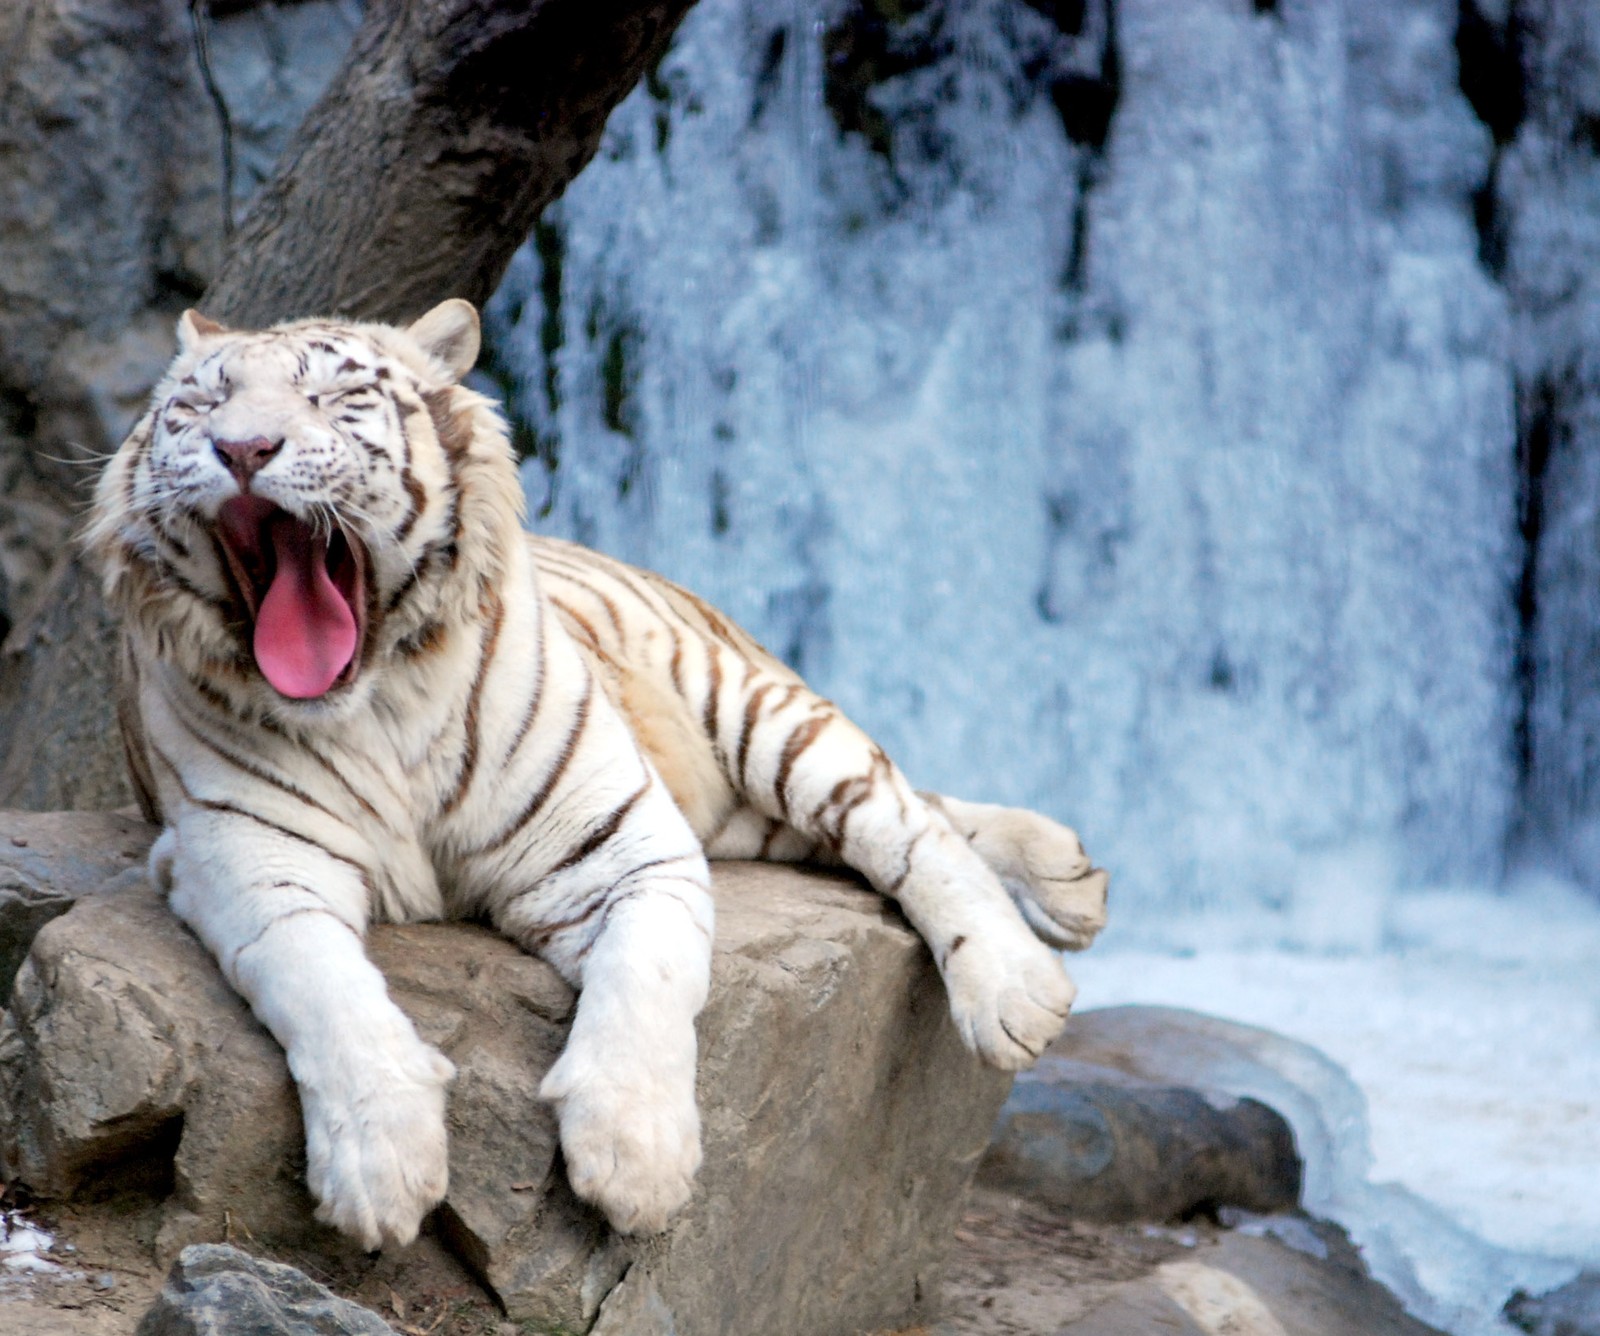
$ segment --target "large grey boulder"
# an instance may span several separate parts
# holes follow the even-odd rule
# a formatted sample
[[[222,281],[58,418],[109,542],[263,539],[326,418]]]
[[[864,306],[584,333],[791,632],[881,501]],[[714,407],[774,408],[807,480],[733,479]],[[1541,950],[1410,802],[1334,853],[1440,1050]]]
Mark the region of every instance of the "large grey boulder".
[[[1173,1220],[1226,1205],[1260,1213],[1287,1210],[1297,1206],[1302,1172],[1291,1129],[1283,1117],[1257,1099],[1235,1099],[1182,1086],[1131,1077],[1115,1068],[1071,1059],[1077,1036],[1069,1034],[1049,1050],[1034,1070],[1020,1075],[1004,1108],[979,1174],[986,1184],[1039,1200],[1079,1219],[1103,1221]]]
[[[948,1018],[943,988],[922,944],[886,902],[842,878],[753,863],[716,865],[718,925],[711,996],[699,1026],[705,1159],[692,1205],[661,1237],[621,1239],[571,1194],[561,1166],[554,1120],[535,1092],[564,1039],[575,995],[551,969],[486,930],[462,923],[375,928],[368,945],[397,1002],[458,1067],[450,1102],[451,1186],[436,1227],[514,1317],[572,1330],[803,1333],[900,1327],[926,1318],[938,1299],[937,1271],[964,1191],[1009,1084],[965,1053]],[[102,1180],[111,1164],[175,1157],[159,1245],[165,1254],[236,1231],[263,1244],[339,1251],[353,1246],[312,1221],[298,1105],[281,1052],[223,981],[205,950],[141,884],[87,898],[39,932],[0,1032],[0,1152],[5,1172],[42,1194],[70,1196]]]
[[[196,1245],[182,1250],[159,1296],[138,1325],[136,1336],[394,1336],[393,1329],[373,1312],[337,1296],[293,1267],[259,1259],[227,1245]]]

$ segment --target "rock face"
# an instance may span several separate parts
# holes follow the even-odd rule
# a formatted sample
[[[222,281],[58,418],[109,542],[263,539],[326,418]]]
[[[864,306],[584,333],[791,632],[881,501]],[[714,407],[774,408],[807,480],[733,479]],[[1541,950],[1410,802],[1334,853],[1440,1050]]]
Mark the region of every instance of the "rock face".
[[[1256,1100],[1208,1098],[1196,1090],[1133,1078],[1115,1069],[1061,1056],[1074,1048],[1071,1038],[1048,1051],[1034,1070],[1020,1075],[1004,1108],[979,1174],[985,1184],[1037,1199],[1081,1219],[1102,1221],[1177,1220],[1201,1210],[1229,1206],[1260,1212],[1288,1210],[1297,1206],[1302,1173],[1290,1128],[1280,1115]]]
[[[335,1336],[394,1336],[393,1329],[375,1314],[350,1301],[339,1298],[292,1267],[254,1258],[236,1248],[222,1245],[197,1245],[183,1249],[158,1299],[138,1325],[136,1336]]]
[[[662,1237],[622,1240],[570,1193],[559,1159],[554,1119],[535,1091],[562,1044],[575,995],[550,968],[480,927],[457,924],[375,928],[368,944],[398,1003],[459,1069],[450,1104],[451,1190],[437,1217],[441,1233],[518,1319],[596,1332],[849,1331],[910,1324],[931,1312],[942,1249],[1008,1084],[966,1054],[948,1020],[943,989],[921,943],[885,902],[845,880],[765,865],[716,865],[719,918],[711,997],[701,1020],[700,1094],[706,1155],[693,1203]],[[89,897],[39,933],[0,1033],[0,1103],[5,1171],[43,1194],[68,1195],[103,1181],[114,1164],[176,1156],[160,1245],[166,1253],[238,1230],[263,1243],[353,1247],[312,1221],[297,1100],[281,1052],[224,982],[205,952],[146,887]]]
[[[43,813],[0,811],[0,1006],[5,1005],[14,978],[34,937],[44,924],[68,910],[76,898],[91,893],[142,862],[154,831],[139,820],[110,813]]]

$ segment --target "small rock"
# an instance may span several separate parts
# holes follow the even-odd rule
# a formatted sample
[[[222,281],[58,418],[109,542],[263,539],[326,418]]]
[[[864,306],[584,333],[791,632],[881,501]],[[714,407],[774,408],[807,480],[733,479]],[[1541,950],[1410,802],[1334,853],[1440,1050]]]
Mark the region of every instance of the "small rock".
[[[256,1258],[228,1245],[207,1244],[188,1247],[179,1255],[158,1298],[139,1323],[136,1336],[326,1336],[395,1336],[394,1330],[375,1313],[336,1295],[293,1267]]]
[[[92,1283],[93,1288],[101,1292],[110,1292],[115,1289],[117,1283],[115,1277],[109,1273],[101,1273],[93,1278]]]
[[[1600,1271],[1585,1271],[1569,1283],[1543,1295],[1533,1296],[1519,1290],[1506,1304],[1503,1315],[1514,1325],[1531,1336],[1600,1336]]]

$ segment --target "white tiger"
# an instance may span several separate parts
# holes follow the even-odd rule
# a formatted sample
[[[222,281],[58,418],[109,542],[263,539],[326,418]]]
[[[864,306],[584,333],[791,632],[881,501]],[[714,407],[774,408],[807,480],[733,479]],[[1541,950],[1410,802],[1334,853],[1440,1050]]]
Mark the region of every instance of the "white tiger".
[[[152,874],[286,1053],[303,1102],[309,1181],[322,1217],[371,1247],[409,1241],[446,1189],[445,1058],[419,1038],[362,949],[367,922],[482,915],[581,989],[569,1040],[540,1092],[555,1104],[570,1183],[621,1231],[657,1231],[688,1198],[700,1158],[694,1020],[707,995],[713,916],[705,857],[843,860],[899,904],[933,951],[961,1037],[977,1055],[1005,1070],[1027,1066],[1062,1027],[1075,992],[1051,947],[1085,947],[1103,923],[1106,883],[1071,832],[1035,814],[917,795],[879,747],[734,625],[667,580],[522,529],[522,496],[504,426],[489,400],[458,384],[478,355],[478,317],[468,302],[447,301],[407,328],[314,321],[236,333],[190,311],[178,323],[180,350],[143,417],[102,475],[87,537],[124,630],[120,719],[142,805],[166,826],[152,853]]]

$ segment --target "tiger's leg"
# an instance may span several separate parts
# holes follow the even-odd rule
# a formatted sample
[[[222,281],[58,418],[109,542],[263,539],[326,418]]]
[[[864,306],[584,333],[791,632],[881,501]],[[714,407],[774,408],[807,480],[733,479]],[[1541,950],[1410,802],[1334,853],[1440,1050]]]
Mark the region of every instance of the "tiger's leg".
[[[929,946],[946,984],[954,1021],[968,1047],[995,1066],[1012,1071],[1030,1065],[1063,1027],[1076,991],[1056,955],[1033,934],[992,869],[944,813],[918,796],[884,752],[830,703],[794,683],[746,678],[740,703],[722,702],[715,717],[737,722],[718,738],[735,785],[749,805],[863,873],[879,892],[897,901]],[[786,835],[779,830],[763,855],[783,857]],[[711,843],[713,855],[727,855],[721,843]]]
[[[1076,951],[1088,947],[1105,924],[1109,874],[1092,866],[1075,831],[1033,811],[965,801],[931,793],[921,793],[922,800],[943,813],[997,875],[1029,926],[1044,941],[1055,948]]]
[[[211,950],[226,977],[284,1049],[300,1095],[306,1134],[308,1186],[319,1202],[317,1218],[356,1237],[367,1249],[414,1240],[423,1217],[445,1194],[448,1176],[444,1094],[454,1070],[444,1056],[419,1038],[409,1020],[390,999],[382,976],[363,951],[368,892],[359,868],[241,812],[186,807],[151,852],[152,876],[170,890],[170,905]]]
[[[568,1045],[542,1081],[540,1095],[556,1104],[568,1178],[577,1195],[599,1207],[619,1233],[658,1232],[689,1199],[701,1159],[700,1126],[695,1097],[697,1047],[694,1020],[706,1000],[709,984],[713,910],[705,886],[686,882],[674,888],[623,889],[615,895],[597,934],[568,929],[546,943],[543,954],[567,966],[581,990]]]
[[[623,721],[576,663],[570,676],[578,682],[584,745],[559,752],[559,782],[548,782],[519,819],[525,833],[507,848],[504,871],[483,868],[498,890],[489,912],[500,931],[549,962],[580,990],[567,1046],[541,1084],[541,1096],[556,1104],[568,1179],[578,1195],[598,1205],[619,1232],[655,1231],[688,1200],[700,1160],[699,1118],[695,1102],[696,1035],[693,1022],[708,996],[713,916],[705,854],[662,780],[640,753]],[[574,652],[553,642],[552,655]]]

